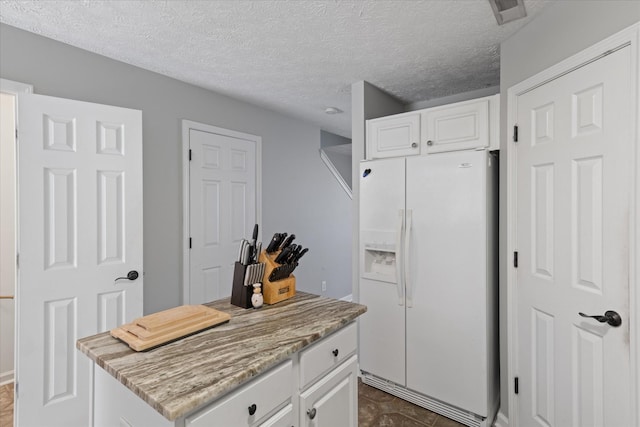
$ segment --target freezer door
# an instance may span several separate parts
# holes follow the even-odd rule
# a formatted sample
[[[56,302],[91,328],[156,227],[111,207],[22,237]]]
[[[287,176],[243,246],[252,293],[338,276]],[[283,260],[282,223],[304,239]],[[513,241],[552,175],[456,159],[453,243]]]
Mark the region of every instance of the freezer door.
[[[408,250],[407,297],[413,300],[407,307],[407,387],[450,404],[483,416],[487,416],[487,234],[486,179],[488,155],[485,151],[460,151],[407,159],[407,212],[412,214],[412,227]]]
[[[405,318],[404,291],[401,272],[402,263],[401,254],[404,217],[405,189],[405,158],[392,158],[380,160],[362,162],[360,170],[360,261],[359,302],[369,307],[367,312],[359,318],[360,332],[360,368],[364,371],[405,386]]]

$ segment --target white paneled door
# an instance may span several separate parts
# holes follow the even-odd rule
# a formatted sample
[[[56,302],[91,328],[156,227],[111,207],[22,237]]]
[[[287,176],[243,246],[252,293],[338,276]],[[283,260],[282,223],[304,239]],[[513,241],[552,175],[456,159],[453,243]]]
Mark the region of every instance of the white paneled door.
[[[37,95],[22,95],[18,97],[19,140],[18,149],[18,244],[19,259],[17,303],[17,373],[16,426],[87,426],[91,424],[92,370],[89,359],[75,348],[76,339],[107,330],[142,315],[143,298],[142,191],[142,120],[140,111]],[[132,270],[140,274],[136,280],[122,279]]]
[[[519,140],[517,144],[517,246],[519,262],[517,270],[517,371],[519,378],[518,407],[520,426],[631,426],[630,318],[629,307],[630,253],[630,202],[633,171],[632,131],[631,48],[625,47],[517,97],[517,117]],[[578,314],[605,316],[607,312],[616,312],[622,319],[618,327],[612,313],[598,321]]]
[[[244,134],[239,134],[204,125],[199,125],[202,129],[188,128],[190,154],[189,171],[189,232],[191,249],[189,255],[189,304],[198,304],[207,302],[231,295],[233,266],[238,254],[238,249],[242,238],[250,239],[253,227],[256,222],[256,153],[259,138]]]

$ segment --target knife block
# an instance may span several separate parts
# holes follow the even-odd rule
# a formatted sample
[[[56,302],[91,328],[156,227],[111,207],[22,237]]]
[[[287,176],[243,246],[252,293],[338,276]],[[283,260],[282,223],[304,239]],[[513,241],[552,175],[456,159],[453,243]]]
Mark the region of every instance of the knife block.
[[[259,257],[259,262],[265,263],[265,272],[263,278],[262,294],[263,292],[264,303],[269,304],[275,304],[281,301],[285,300],[294,296],[296,292],[295,287],[296,281],[295,276],[291,275],[284,279],[273,282],[269,281],[269,276],[274,269],[281,265],[273,261],[279,253],[267,254],[266,251],[262,251]]]
[[[246,272],[248,266],[238,262],[235,262],[234,269],[233,281],[231,299],[231,304],[243,308],[252,308],[251,299],[253,292],[253,286],[244,286],[244,279]]]

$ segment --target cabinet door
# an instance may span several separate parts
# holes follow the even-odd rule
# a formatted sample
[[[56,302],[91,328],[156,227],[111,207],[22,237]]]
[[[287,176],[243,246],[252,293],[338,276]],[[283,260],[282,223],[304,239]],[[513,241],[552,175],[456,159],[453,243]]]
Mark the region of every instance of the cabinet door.
[[[367,147],[366,158],[370,159],[420,154],[420,113],[410,113],[367,121]]]
[[[311,427],[357,427],[357,357],[354,355],[342,365],[331,372],[312,386],[301,395],[300,410],[300,425]]]
[[[432,153],[470,149],[489,146],[489,99],[459,103],[449,106],[438,107],[427,110],[422,113],[422,122],[423,138],[426,142],[425,149],[427,153]]]

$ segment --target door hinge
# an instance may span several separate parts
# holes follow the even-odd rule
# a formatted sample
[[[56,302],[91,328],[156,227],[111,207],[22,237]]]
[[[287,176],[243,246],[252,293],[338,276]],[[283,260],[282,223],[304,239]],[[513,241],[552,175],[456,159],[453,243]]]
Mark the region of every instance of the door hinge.
[[[190,236],[189,241],[189,247],[191,250],[192,246],[192,239]]]
[[[15,132],[15,138],[17,141],[18,137],[18,130],[16,127]]]
[[[514,377],[514,392],[515,394],[519,394],[519,379],[518,377]]]
[[[192,159],[192,151],[193,150],[189,149],[189,161],[193,160]]]
[[[513,257],[513,264],[515,268],[518,268],[518,253],[519,252],[515,251]]]
[[[16,257],[16,268],[19,268],[19,255],[17,252]]]
[[[514,142],[518,142],[518,125],[514,125],[513,134],[513,140]]]
[[[14,386],[14,394],[16,401],[18,397],[19,384],[16,382]]]

